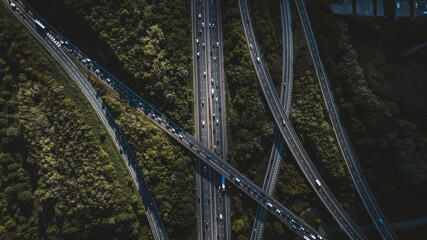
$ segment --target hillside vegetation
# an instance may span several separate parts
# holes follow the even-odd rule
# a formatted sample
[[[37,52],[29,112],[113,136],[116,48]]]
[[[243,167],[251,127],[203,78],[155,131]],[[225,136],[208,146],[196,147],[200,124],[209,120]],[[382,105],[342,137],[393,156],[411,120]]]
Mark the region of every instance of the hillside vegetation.
[[[78,88],[34,39],[18,22],[2,4],[0,8],[0,129],[0,239],[94,239],[150,239],[151,234],[143,211],[137,197],[133,191],[132,183],[110,138]]]
[[[93,59],[98,62],[147,100],[153,103],[187,131],[193,132],[193,112],[191,34],[191,10],[190,1],[182,0],[157,0],[139,1],[127,0],[123,1],[91,0],[79,1],[59,0],[30,0],[29,2],[45,19]]]
[[[195,175],[192,154],[181,147],[165,133],[145,118],[143,114],[137,111],[129,105],[125,99],[120,99],[119,95],[84,67],[80,67],[81,71],[86,75],[91,74],[90,81],[116,120],[117,125],[120,127],[134,152],[139,165],[142,170],[151,192],[154,198],[167,233],[170,239],[192,239],[196,238],[197,231],[196,218],[196,195],[194,185]]]

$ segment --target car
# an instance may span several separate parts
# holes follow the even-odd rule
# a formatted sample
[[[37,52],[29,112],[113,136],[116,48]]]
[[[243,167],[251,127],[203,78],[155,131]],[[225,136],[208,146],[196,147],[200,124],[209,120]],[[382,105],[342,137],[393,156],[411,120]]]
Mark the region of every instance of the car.
[[[214,146],[214,150],[215,152],[217,148],[215,144]]]
[[[174,135],[175,133],[176,132],[174,128],[171,129],[171,130]]]
[[[200,52],[197,52],[197,57],[200,57]]]
[[[219,150],[217,153],[218,157],[220,154]]]
[[[206,72],[205,70],[203,74],[204,76],[205,78],[206,76]]]
[[[198,15],[199,19],[201,18],[201,14]]]
[[[111,79],[108,78],[106,79],[107,83],[111,84],[109,83],[111,83]]]
[[[219,97],[215,98],[216,103],[218,103],[218,98]]]
[[[211,94],[212,92],[212,97],[214,97],[214,89],[212,89]]]
[[[309,238],[305,235],[303,236],[304,240],[310,240],[310,238]]]
[[[158,119],[157,119],[160,124],[162,121],[162,120],[159,116]]]
[[[213,48],[215,48],[215,42],[213,42]]]
[[[199,43],[199,39],[197,37],[196,41],[197,45]]]
[[[179,138],[181,141],[183,138],[183,137],[180,133]]]
[[[321,240],[323,240],[323,237],[320,235],[316,236]]]
[[[199,36],[201,36],[202,31],[200,29],[199,32]]]
[[[215,24],[212,24],[212,28],[214,29],[215,28]]]
[[[380,218],[378,218],[378,223],[379,221],[382,225],[383,224],[383,220]]]
[[[219,220],[222,221],[223,217],[221,213],[219,216]]]
[[[283,87],[286,88],[286,83],[285,84],[284,82]]]
[[[204,173],[205,172],[207,171],[207,167],[205,165],[203,168]]]
[[[213,61],[216,62],[216,57],[213,57]]]
[[[213,128],[213,134],[216,134],[216,130],[217,129]]]
[[[219,201],[221,202],[222,198],[221,194],[219,197]],[[219,186],[219,189],[221,189],[221,186]]]
[[[219,124],[219,120],[217,118],[216,122],[216,126],[220,125]]]
[[[250,51],[251,50],[253,49],[253,45],[251,43],[249,47],[250,47]]]
[[[120,154],[123,154],[123,150],[124,149],[120,148]]]
[[[312,239],[316,239],[316,237],[312,234],[310,234],[310,236]]]
[[[202,22],[202,28],[204,28],[204,22]]]
[[[204,42],[202,46],[203,46],[204,49],[205,47],[205,43]]]
[[[260,57],[257,57],[256,60],[259,65],[260,62]]]
[[[208,195],[208,203],[210,203],[210,197]]]
[[[211,85],[214,85],[214,81],[212,77],[211,81]]]
[[[209,23],[209,27],[210,29],[212,25],[210,24],[212,23]]]
[[[219,47],[219,42],[216,43],[217,47]]]
[[[213,113],[213,120],[215,120],[215,113]]]
[[[204,129],[205,123],[205,121],[202,121],[202,125]]]
[[[218,138],[217,140],[217,144],[219,144],[220,140]]]
[[[319,71],[322,72],[323,70],[323,68],[321,67],[319,67]]]
[[[198,197],[198,201],[200,204],[200,194]]]
[[[202,107],[204,107],[204,101],[202,101]]]
[[[205,226],[206,229],[208,229],[208,223],[206,223]]]
[[[285,126],[286,126],[286,123],[284,119],[282,117],[282,125]]]

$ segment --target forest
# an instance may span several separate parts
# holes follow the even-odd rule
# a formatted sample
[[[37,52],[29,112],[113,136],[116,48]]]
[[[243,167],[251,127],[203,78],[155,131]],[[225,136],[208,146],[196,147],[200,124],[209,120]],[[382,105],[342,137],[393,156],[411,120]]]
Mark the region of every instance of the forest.
[[[151,233],[144,212],[120,157],[111,140],[87,101],[74,83],[28,32],[17,22],[15,17],[2,5],[0,9],[0,107],[1,111],[0,134],[0,239],[115,239],[119,238],[132,239],[150,239]]]
[[[0,175],[1,207],[0,236],[34,239],[47,235],[65,239],[76,236],[83,239],[104,238],[108,234],[127,239],[150,239],[151,235],[144,212],[121,160],[109,137],[74,84],[40,47],[12,21],[2,17],[0,41],[1,114]],[[425,216],[427,176],[425,166],[427,143],[425,124],[425,85],[422,81],[426,64],[425,52],[402,60],[400,52],[427,41],[426,21],[400,22],[384,19],[334,15],[329,12],[329,0],[306,0],[313,28],[340,112],[357,158],[382,209],[391,222],[402,221]],[[56,28],[86,53],[188,131],[193,132],[193,106],[190,2],[182,0],[138,1],[116,1],[96,0],[78,1],[30,0],[30,4]],[[169,237],[173,239],[195,239],[197,235],[193,156],[149,122],[94,76],[88,78],[112,113],[133,149],[155,199]],[[262,185],[273,141],[275,126],[256,77],[246,44],[237,1],[222,1],[227,115],[228,156],[231,163],[257,184]],[[339,148],[332,128],[295,6],[291,0],[294,37],[294,82],[291,121],[313,162],[341,204],[357,224],[371,224],[370,220],[356,192]],[[320,223],[336,227],[336,223],[310,188],[289,151],[285,151],[274,196],[312,225],[318,227]],[[278,1],[250,0],[251,10],[256,32],[276,88],[281,90],[282,46],[280,11]],[[232,238],[240,240],[250,238],[257,204],[232,186],[231,219]],[[265,239],[292,239],[297,237],[281,223],[269,215],[264,232]],[[343,235],[332,235],[329,239],[341,239]],[[367,237],[378,238],[378,234],[370,232]],[[91,212],[91,220],[81,213]],[[402,84],[401,77],[410,84]]]
[[[177,239],[193,239],[197,237],[196,218],[196,206],[197,200],[194,186],[195,178],[194,163],[192,154],[183,148],[173,139],[163,132],[156,126],[146,119],[144,115],[129,105],[125,99],[121,99],[118,93],[109,87],[94,74],[78,63],[77,63],[84,75],[89,76],[89,80],[115,119],[117,124],[123,132],[126,139],[134,152],[139,165],[143,172],[145,179],[154,198],[167,233],[170,238]]]

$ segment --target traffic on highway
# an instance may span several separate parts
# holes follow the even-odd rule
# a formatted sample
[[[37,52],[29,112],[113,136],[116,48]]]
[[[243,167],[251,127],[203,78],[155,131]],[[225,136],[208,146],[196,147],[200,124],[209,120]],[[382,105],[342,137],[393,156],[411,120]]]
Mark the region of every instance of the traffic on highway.
[[[157,239],[167,240],[168,238],[153,197],[149,190],[148,186],[136,159],[122,132],[116,124],[114,119],[98,95],[86,79],[69,58],[65,52],[71,53],[103,80],[107,82],[112,82],[96,64],[79,51],[76,51],[74,46],[52,28],[33,10],[28,5],[24,5],[19,1],[14,3],[14,8],[11,4],[13,10],[20,16],[20,20],[24,25],[42,44],[56,59],[64,68],[70,76],[80,87],[95,110],[101,121],[112,138],[123,159],[128,170],[134,182],[142,203],[154,237]],[[24,8],[24,11],[19,10]]]
[[[115,90],[134,107],[143,114],[155,124],[202,160],[253,199],[264,206],[269,211],[298,235],[302,237],[306,235],[320,236],[317,232],[295,214],[285,207],[279,202],[273,198],[242,174],[199,141],[176,124],[152,105],[135,93],[111,74],[85,55],[76,47],[52,28],[44,20],[43,23],[46,27],[46,32],[55,33],[56,39],[60,42],[66,43],[60,46],[52,45],[56,52],[61,52],[65,55],[64,51],[72,52],[72,55],[78,60],[82,62],[86,59],[86,67],[89,58],[89,68],[96,73],[98,69],[99,77],[109,86]],[[69,63],[65,66],[72,65],[71,60],[64,59]],[[35,30],[33,34],[41,35]],[[68,47],[63,46],[68,44]]]
[[[291,16],[289,0],[280,0],[280,5],[282,25],[282,42],[283,48],[282,52],[283,58],[282,81],[281,86],[281,102],[287,115],[289,115],[291,102],[293,78],[293,38],[291,22]],[[263,184],[263,189],[265,190],[271,195],[273,192],[279,170],[280,162],[286,146],[284,140],[280,134],[280,131],[276,128],[274,140],[268,165]],[[266,217],[266,211],[262,206],[258,206],[251,236],[251,239],[262,239],[264,224]],[[246,6],[248,12],[250,12],[248,4]],[[241,22],[245,22],[243,18]],[[243,17],[242,13],[240,17]]]
[[[251,22],[252,21],[248,9],[246,0],[239,0],[239,6],[241,10],[242,18],[246,37],[254,67],[263,92],[272,113],[274,119],[278,127],[290,150],[305,176],[320,199],[343,230],[351,239],[367,239],[364,235],[344,210],[334,196],[321,177],[301,143],[285,113],[273,84],[268,70],[263,59]]]
[[[199,239],[227,239],[231,238],[229,182],[234,185],[259,204],[252,232],[251,239],[261,239],[267,210],[301,238],[308,239],[325,239],[318,232],[270,195],[272,195],[281,159],[286,143],[300,168],[313,189],[340,227],[350,239],[367,239],[340,205],[314,166],[296,134],[288,117],[292,92],[293,50],[291,21],[289,0],[280,0],[281,8],[283,36],[283,68],[280,100],[272,81],[256,37],[247,0],[238,0],[243,25],[249,52],[262,90],[277,126],[274,143],[272,149],[269,164],[262,189],[227,162],[227,154],[224,75],[222,45],[221,0],[193,0],[191,4],[192,10],[193,66],[196,134],[193,136],[175,123],[150,103],[146,101],[90,58],[53,28],[24,1],[2,1],[11,8],[15,15],[55,58],[83,91],[114,141],[132,177],[144,207],[153,235],[155,239],[168,239],[156,205],[136,159],[131,149],[107,108],[98,95],[70,58],[75,59],[111,88],[120,94],[121,98],[135,108],[176,141],[195,155],[195,163],[197,175],[197,198]],[[295,0],[309,48],[319,80],[324,98],[338,142],[358,192],[370,216],[383,239],[398,239],[380,209],[356,161],[338,113],[305,7],[303,0]]]
[[[358,193],[374,224],[383,239],[397,239],[397,237],[385,216],[382,212],[374,196],[371,191],[359,165],[357,163],[346,133],[338,113],[337,107],[331,90],[329,85],[329,81],[319,53],[317,45],[311,25],[303,0],[295,0],[302,24],[309,50],[313,61],[320,85],[325,102],[336,136],[338,142],[345,161],[357,190]]]

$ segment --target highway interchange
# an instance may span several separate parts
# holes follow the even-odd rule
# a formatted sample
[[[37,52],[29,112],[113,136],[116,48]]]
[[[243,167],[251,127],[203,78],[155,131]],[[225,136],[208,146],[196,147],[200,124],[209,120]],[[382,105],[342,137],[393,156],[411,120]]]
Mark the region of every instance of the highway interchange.
[[[192,152],[204,162],[199,166],[210,165],[213,175],[217,172],[222,175],[278,218],[300,237],[311,235],[321,238],[317,232],[272,197],[223,160],[226,152],[217,153],[195,138],[174,123],[150,104],[104,70],[104,74],[110,78],[107,84],[129,100],[128,101],[154,123]],[[252,45],[251,56],[265,96],[279,130],[306,177],[320,198],[344,231],[352,239],[362,239],[366,238],[342,209],[314,167],[298,139],[288,119],[272,83],[257,43],[248,12],[244,10],[246,1],[240,1],[242,18],[246,20],[245,32],[249,46]],[[120,131],[111,119],[101,101],[91,86],[64,52],[69,50],[57,42],[67,40],[60,35],[48,30],[49,35],[41,37],[35,30],[35,26],[30,11],[26,20],[19,18],[30,31],[66,70],[69,75],[74,79],[91,103],[107,130],[115,141],[124,159],[142,199],[155,239],[167,239],[165,232],[153,200],[134,157],[123,136],[118,135]],[[303,22],[304,30],[308,29],[307,40],[320,81],[327,85],[322,87],[329,91],[324,93],[325,102],[330,101],[329,112],[335,129],[334,116],[341,132],[337,131],[337,137],[342,134],[344,141],[338,141],[345,157],[351,156],[353,162],[345,160],[349,168],[359,179],[354,180],[360,194],[365,192],[368,203],[364,203],[381,234],[384,239],[397,239],[386,221],[370,191],[348,146],[341,146],[348,143],[343,129],[340,124],[336,109],[320,59],[309,21],[302,1],[296,0],[298,9]],[[219,85],[223,81],[221,75],[222,53],[218,52],[218,63],[211,66],[210,75],[215,76]],[[207,14],[209,21],[215,21],[215,16],[220,20],[219,3],[217,7],[218,12],[213,11]],[[207,38],[222,40],[220,35],[214,32],[207,34]],[[225,123],[216,130],[225,133]],[[223,234],[225,240],[227,231],[224,223]],[[219,110],[211,106],[211,113]],[[225,149],[225,144],[217,148]],[[384,223],[379,224],[380,217]],[[224,104],[219,102],[218,107]],[[216,124],[211,126],[213,130]],[[207,116],[206,121],[211,117]],[[212,133],[211,138],[215,139]]]
[[[308,46],[315,68],[329,115],[333,127],[341,150],[344,158],[358,193],[373,222],[383,239],[397,239],[397,237],[381,210],[373,195],[363,174],[358,164],[357,163],[349,142],[347,135],[341,122],[329,83],[328,77],[321,59],[308,15],[303,0],[295,0],[306,38]]]
[[[173,122],[158,110],[151,104],[147,102],[107,72],[104,69],[104,74],[109,77],[110,82],[107,81],[109,85],[127,99],[131,105],[135,107],[153,123],[193,153],[216,171],[257,202],[265,207],[275,216],[292,230],[300,237],[310,234],[314,236],[320,236],[315,230],[301,219],[294,213],[285,207],[278,201],[270,196],[264,191],[225,161],[224,161],[207,147]],[[69,58],[63,58],[70,63],[62,66],[69,71],[74,66]],[[64,54],[62,48],[56,45],[52,45],[56,52]],[[40,38],[48,42],[46,38]],[[33,34],[39,36],[34,31]],[[62,40],[66,41],[66,39],[62,37]],[[96,92],[92,94],[96,97]],[[86,82],[89,87],[91,85]]]
[[[312,162],[301,143],[285,113],[271,79],[271,77],[266,66],[253,30],[250,16],[247,10],[247,1],[243,0],[239,0],[239,3],[241,11],[246,38],[249,46],[253,46],[250,54],[265,97],[272,113],[274,119],[291,152],[296,160],[306,178],[314,190],[336,221],[347,235],[352,239],[366,239],[363,233],[358,229],[356,225],[344,210],[329,189]]]

